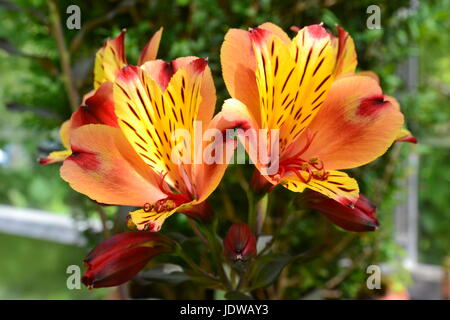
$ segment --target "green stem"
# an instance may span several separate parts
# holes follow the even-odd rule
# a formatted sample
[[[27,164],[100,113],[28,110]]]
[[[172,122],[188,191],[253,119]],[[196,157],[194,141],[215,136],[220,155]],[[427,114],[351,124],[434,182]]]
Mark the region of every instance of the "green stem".
[[[222,247],[219,242],[215,234],[216,222],[213,222],[212,229],[211,226],[204,226],[203,230],[209,244],[210,249],[213,255],[214,259],[216,263],[217,269],[219,276],[227,290],[232,290],[232,286],[227,276],[223,267],[223,260]]]
[[[182,247],[178,244],[177,245],[177,249],[176,254],[180,257],[195,271],[209,279],[218,282],[220,282],[221,279],[209,273],[196,264],[185,252]]]
[[[267,193],[257,202],[256,209],[257,214],[256,212],[255,231],[255,235],[257,239],[262,232],[263,225],[267,214],[268,204],[269,194]]]
[[[255,198],[252,192],[253,191],[248,190],[247,192],[248,206],[248,224],[253,231],[256,232],[256,216],[257,212],[255,202]]]
[[[282,216],[280,217],[280,221],[271,239],[260,253],[258,253],[258,256],[261,256],[265,254],[272,246],[275,242],[279,236],[282,230],[289,219],[288,220],[287,214],[289,214],[290,210],[291,207],[293,203],[291,199],[288,204],[286,209],[283,212]]]

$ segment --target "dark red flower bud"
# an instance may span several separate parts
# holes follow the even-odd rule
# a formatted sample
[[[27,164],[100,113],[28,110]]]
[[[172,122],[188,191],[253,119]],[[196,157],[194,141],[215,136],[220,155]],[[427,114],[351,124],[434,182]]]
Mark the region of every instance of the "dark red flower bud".
[[[358,199],[353,208],[342,204],[321,194],[314,191],[307,190],[303,194],[303,199],[305,199],[308,207],[312,209],[317,210],[324,214],[328,219],[340,227],[349,231],[360,232],[371,231],[375,231],[379,225],[379,223],[376,217],[376,208],[364,195],[360,194]]]
[[[244,223],[236,223],[231,226],[228,231],[223,243],[224,247],[224,255],[231,260],[236,261],[240,260],[245,261],[252,257],[256,257],[256,239],[254,235],[251,231],[248,225]]]
[[[88,288],[95,288],[117,286],[130,280],[155,256],[171,250],[169,240],[165,237],[157,233],[151,233],[143,231],[133,231],[120,234],[112,237],[102,242],[90,252],[84,260],[85,264],[88,269],[83,276],[82,281]]]

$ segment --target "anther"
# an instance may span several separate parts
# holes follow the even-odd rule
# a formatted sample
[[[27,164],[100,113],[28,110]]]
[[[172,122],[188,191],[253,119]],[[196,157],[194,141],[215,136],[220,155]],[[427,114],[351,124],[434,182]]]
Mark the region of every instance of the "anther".
[[[145,203],[143,208],[144,212],[148,212],[152,211],[154,207],[153,205],[149,203]]]

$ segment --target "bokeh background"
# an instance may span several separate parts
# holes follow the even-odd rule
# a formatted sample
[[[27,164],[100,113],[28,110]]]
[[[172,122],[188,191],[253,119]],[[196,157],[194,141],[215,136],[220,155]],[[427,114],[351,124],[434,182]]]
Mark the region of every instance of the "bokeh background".
[[[128,62],[136,62],[141,48],[161,25],[164,30],[158,57],[166,60],[191,55],[209,58],[218,95],[217,110],[228,96],[221,77],[219,54],[224,35],[229,28],[248,28],[270,20],[288,31],[292,25],[300,26],[322,22],[333,31],[337,23],[349,31],[356,43],[360,70],[374,70],[380,77],[384,92],[399,99],[409,127],[419,141],[418,145],[397,143],[380,160],[351,172],[360,182],[362,191],[377,204],[382,227],[373,234],[352,234],[333,226],[316,213],[299,210],[288,215],[289,223],[281,229],[279,251],[302,251],[320,244],[323,248],[319,257],[285,268],[270,298],[317,298],[340,299],[375,297],[390,293],[417,298],[439,299],[447,289],[444,279],[449,269],[450,187],[450,42],[448,38],[450,27],[450,1],[312,0],[299,1],[289,0],[183,0],[169,1],[119,0],[97,1],[35,0],[1,0],[0,5],[0,183],[0,299],[96,299],[120,296],[114,289],[88,290],[67,290],[68,265],[79,265],[90,247],[110,234],[124,229],[124,208],[109,207],[101,208],[71,189],[59,176],[59,165],[39,166],[36,158],[60,147],[58,128],[77,106],[81,96],[91,90],[93,79],[92,70],[95,53],[108,37],[115,37],[122,28],[127,28],[126,47]],[[246,215],[246,199],[235,189],[250,178],[252,167],[238,165],[229,167],[223,186],[212,196],[213,203],[226,202],[222,213],[232,220]],[[193,298],[212,297],[209,293],[184,283],[154,289],[161,298],[189,297]],[[384,292],[368,292],[365,286],[366,266],[371,264],[382,265]],[[75,3],[81,8],[81,30],[66,29],[66,7]],[[276,226],[283,210],[283,200],[291,195],[275,190],[277,200],[270,204],[274,213],[269,222]],[[368,7],[375,4],[381,8],[381,29],[367,29]],[[186,232],[182,215],[168,222],[168,229]],[[63,36],[58,36],[58,24]]]

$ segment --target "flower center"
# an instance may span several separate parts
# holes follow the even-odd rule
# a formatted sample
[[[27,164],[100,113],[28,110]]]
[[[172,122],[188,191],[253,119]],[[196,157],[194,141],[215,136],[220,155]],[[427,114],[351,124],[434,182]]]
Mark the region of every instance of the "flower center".
[[[160,189],[167,197],[159,200],[152,204],[148,203],[144,204],[143,210],[146,212],[150,212],[153,211],[159,213],[164,212],[171,211],[176,208],[185,203],[191,201],[190,197],[181,193],[177,193],[173,192],[169,185],[165,182],[165,176],[168,174],[166,173],[161,176],[161,180],[159,184]]]
[[[185,203],[191,201],[190,198],[182,194],[178,194],[172,193],[167,195],[167,197],[159,200],[154,203],[145,203],[143,209],[146,212],[150,212],[155,211],[153,212],[159,213],[171,211]]]
[[[271,175],[271,178],[278,181],[288,172],[293,172],[303,183],[308,184],[313,178],[322,181],[327,180],[329,173],[325,170],[323,161],[318,157],[313,157],[308,160],[306,160],[301,157],[306,151],[310,146],[314,138],[315,134],[311,135],[312,134],[307,133],[307,140],[305,146],[301,150],[291,157],[280,162],[279,169],[278,173]]]

